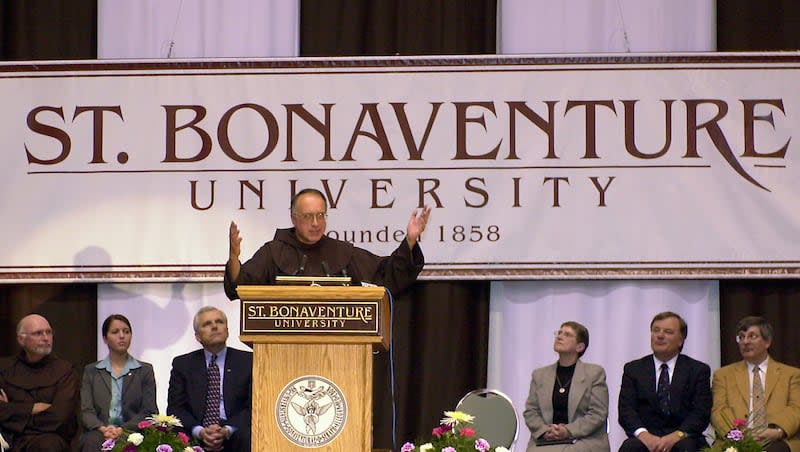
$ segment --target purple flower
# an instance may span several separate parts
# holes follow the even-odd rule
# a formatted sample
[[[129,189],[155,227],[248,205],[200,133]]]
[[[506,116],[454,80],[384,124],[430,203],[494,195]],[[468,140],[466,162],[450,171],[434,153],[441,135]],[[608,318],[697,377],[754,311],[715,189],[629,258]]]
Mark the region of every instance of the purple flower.
[[[413,443],[407,442],[401,447],[401,452],[409,452],[413,451],[415,447]]]
[[[101,451],[109,451],[113,449],[116,443],[115,440],[111,439],[107,439],[102,443],[101,447]]]
[[[744,435],[740,430],[736,429],[732,429],[727,433],[726,437],[731,440],[736,442],[741,441],[744,437]]]
[[[129,443],[125,445],[123,449],[123,452],[136,452],[137,450],[137,446],[131,443]]]
[[[442,452],[457,452],[456,449],[450,446],[446,447],[447,448],[442,449]]]
[[[160,444],[156,449],[155,451],[158,452],[173,452],[173,450],[171,446],[167,444]]]
[[[193,446],[192,448],[194,452],[205,452],[203,448],[199,446]]]
[[[475,449],[481,452],[485,452],[489,450],[490,446],[490,445],[485,439],[481,438],[480,438],[475,441]]]

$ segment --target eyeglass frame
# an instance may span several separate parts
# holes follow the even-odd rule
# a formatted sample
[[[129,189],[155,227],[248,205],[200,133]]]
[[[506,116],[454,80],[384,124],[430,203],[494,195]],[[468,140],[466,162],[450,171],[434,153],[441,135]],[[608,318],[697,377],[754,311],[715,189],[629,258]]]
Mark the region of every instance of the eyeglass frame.
[[[43,337],[46,336],[53,337],[54,335],[54,331],[51,327],[50,329],[39,330],[31,332],[27,332],[21,331],[19,334],[22,336],[30,336],[38,339]]]
[[[304,213],[296,212],[291,212],[292,216],[298,219],[306,222],[310,222],[315,219],[318,221],[326,221],[328,215],[327,212],[308,212]]]
[[[763,335],[753,332],[746,334],[743,331],[735,336],[735,341],[737,344],[742,342],[746,339],[752,342],[760,338],[763,338]]]
[[[553,333],[554,337],[558,338],[557,337],[561,336],[569,338],[576,338],[577,336],[576,334],[568,331],[556,330]]]

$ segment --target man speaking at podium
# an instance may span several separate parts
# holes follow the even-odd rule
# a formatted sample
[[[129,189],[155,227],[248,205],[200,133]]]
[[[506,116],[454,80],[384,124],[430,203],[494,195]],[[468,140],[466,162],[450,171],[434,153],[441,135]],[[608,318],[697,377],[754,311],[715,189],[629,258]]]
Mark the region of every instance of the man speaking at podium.
[[[414,282],[424,265],[424,257],[417,240],[425,229],[431,210],[427,206],[420,211],[414,210],[408,223],[405,239],[390,256],[381,257],[348,242],[326,237],[327,201],[319,190],[307,188],[300,191],[292,198],[290,211],[293,228],[277,230],[273,239],[262,246],[251,259],[241,265],[239,260],[242,238],[235,223],[231,222],[229,233],[229,256],[224,277],[224,288],[229,300],[238,299],[236,288],[239,284],[274,284],[276,276],[282,275],[299,276],[350,276],[355,283],[365,282],[384,286],[394,294],[398,294]]]

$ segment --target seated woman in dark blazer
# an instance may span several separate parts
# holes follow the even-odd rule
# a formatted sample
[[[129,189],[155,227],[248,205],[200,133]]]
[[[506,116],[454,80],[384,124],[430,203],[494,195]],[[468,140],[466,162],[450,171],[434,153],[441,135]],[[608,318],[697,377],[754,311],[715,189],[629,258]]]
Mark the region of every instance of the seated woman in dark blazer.
[[[81,392],[81,421],[86,431],[80,439],[80,450],[97,452],[106,439],[116,439],[121,435],[124,429],[133,430],[137,429],[137,424],[146,417],[158,412],[156,401],[156,387],[153,368],[151,364],[135,360],[128,352],[132,337],[132,329],[129,321],[124,315],[112,314],[103,322],[101,331],[109,352],[106,358],[86,366],[83,373]]]
[[[610,448],[607,433],[608,391],[604,369],[600,366],[583,362],[579,359],[587,349],[589,342],[589,331],[579,323],[570,321],[562,324],[555,334],[554,349],[559,355],[558,363],[534,370],[523,416],[532,434],[526,452],[558,452],[562,451],[609,452]]]

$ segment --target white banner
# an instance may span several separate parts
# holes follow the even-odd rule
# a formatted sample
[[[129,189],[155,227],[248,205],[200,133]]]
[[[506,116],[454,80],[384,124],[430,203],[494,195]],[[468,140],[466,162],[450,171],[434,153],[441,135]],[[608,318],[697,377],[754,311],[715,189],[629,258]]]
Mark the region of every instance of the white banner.
[[[389,254],[402,239],[409,213],[425,204],[435,208],[421,244],[428,260],[423,278],[585,278],[795,276],[800,274],[799,160],[793,135],[800,129],[800,54],[615,56],[546,58],[462,58],[118,62],[20,63],[0,66],[2,182],[3,241],[0,245],[0,280],[219,280],[226,257],[228,222],[237,221],[244,236],[243,255],[249,256],[279,228],[290,226],[287,203],[293,191],[314,186],[329,195],[329,234],[380,254]]]

